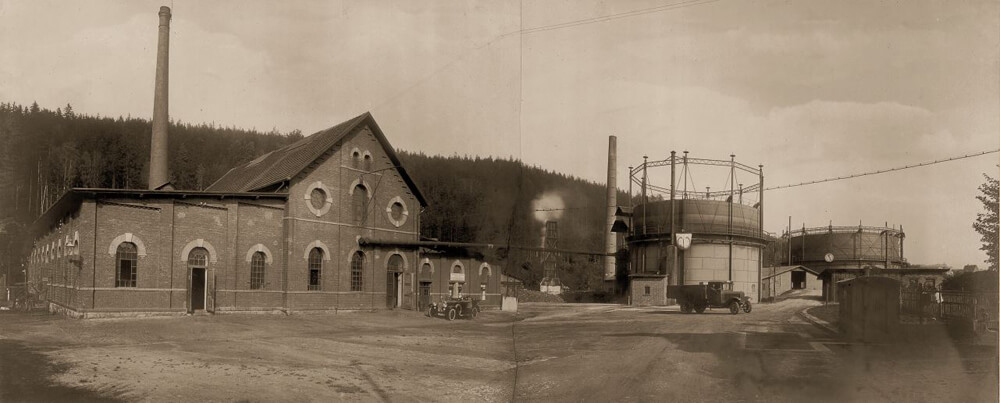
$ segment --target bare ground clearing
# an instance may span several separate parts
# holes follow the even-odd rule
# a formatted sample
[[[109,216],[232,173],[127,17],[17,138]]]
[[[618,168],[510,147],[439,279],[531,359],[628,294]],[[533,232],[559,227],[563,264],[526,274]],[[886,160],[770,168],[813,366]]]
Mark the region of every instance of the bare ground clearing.
[[[320,401],[343,400],[387,401],[510,401],[513,360],[510,333],[502,324],[511,322],[512,315],[488,311],[475,321],[439,321],[414,312],[398,311],[383,313],[351,313],[332,315],[227,315],[137,319],[70,320],[57,316],[3,315],[1,337],[26,345],[58,368],[50,374],[58,384],[127,400],[220,401]],[[19,396],[5,396],[16,401]]]
[[[997,401],[997,349],[955,344],[943,333],[894,344],[850,344],[804,319],[798,312],[821,304],[812,298],[796,298],[756,306],[751,314],[730,315],[727,310],[711,310],[702,315],[680,313],[676,307],[634,307],[606,304],[523,303],[518,315],[488,311],[475,320],[446,321],[407,311],[279,316],[275,315],[227,315],[140,319],[76,320],[51,315],[0,314],[0,401],[49,401],[118,399],[133,401],[585,401],[898,401],[902,402]]]

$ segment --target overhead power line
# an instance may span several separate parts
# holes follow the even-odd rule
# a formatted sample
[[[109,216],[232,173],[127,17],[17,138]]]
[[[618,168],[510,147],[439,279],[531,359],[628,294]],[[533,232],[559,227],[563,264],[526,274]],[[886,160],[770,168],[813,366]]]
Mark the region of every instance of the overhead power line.
[[[623,18],[666,11],[715,2],[720,0],[689,0],[648,8],[635,10],[609,15],[578,20],[555,24],[524,29],[506,34],[504,35],[525,34],[532,34],[540,32],[562,29],[588,24],[604,22]]]
[[[897,171],[913,168],[927,166],[957,160],[969,158],[1000,152],[1000,148],[976,153],[942,159],[926,162],[898,167],[881,170],[867,172],[838,177],[816,180],[794,184],[778,186],[766,188],[763,190],[773,190],[789,188],[813,184],[837,181]]]
[[[523,35],[573,27],[583,25],[603,22],[640,15],[661,12],[698,5],[716,2],[721,0],[687,0],[676,3],[672,3],[660,6],[636,10],[615,14],[535,27],[526,29],[521,27],[517,30],[498,35],[487,41],[473,47],[458,57],[453,59],[412,84],[392,95],[369,109],[376,110],[393,102],[407,93],[420,86],[447,69],[478,51],[489,47],[502,39],[515,35]]]
[[[855,174],[844,176],[816,180],[794,184],[764,188],[765,191],[782,189],[821,183],[850,179],[867,176],[932,165],[958,160],[986,155],[1000,152],[1000,149],[985,151],[942,159],[886,169]],[[568,208],[546,209],[537,209],[533,211],[553,211],[579,209],[585,209],[590,207],[566,207]],[[653,186],[647,183],[647,186],[652,187],[665,192],[669,192],[669,188],[664,188]]]

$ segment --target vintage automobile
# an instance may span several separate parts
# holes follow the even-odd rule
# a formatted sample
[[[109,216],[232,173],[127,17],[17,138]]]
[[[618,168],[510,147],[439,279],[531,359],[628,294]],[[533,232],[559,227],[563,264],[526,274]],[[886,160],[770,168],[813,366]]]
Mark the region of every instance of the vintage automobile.
[[[706,308],[729,308],[731,314],[738,314],[741,310],[747,313],[751,313],[752,307],[749,298],[739,291],[732,291],[732,282],[714,281],[706,284],[667,286],[667,297],[677,299],[682,313],[689,313],[693,311],[703,313]]]
[[[480,310],[478,300],[466,296],[459,298],[451,298],[443,299],[439,302],[430,304],[428,315],[432,317],[442,315],[449,320],[453,320],[459,317],[463,317],[469,319],[477,317]]]

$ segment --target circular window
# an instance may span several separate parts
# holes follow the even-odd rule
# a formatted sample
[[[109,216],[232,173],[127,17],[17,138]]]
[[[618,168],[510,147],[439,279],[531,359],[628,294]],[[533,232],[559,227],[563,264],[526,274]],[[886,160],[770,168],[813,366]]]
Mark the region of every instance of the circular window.
[[[326,200],[326,193],[322,189],[318,188],[313,188],[310,194],[310,203],[313,207],[313,208],[318,210],[324,207]]]
[[[391,217],[395,220],[401,220],[404,218],[403,214],[404,208],[402,204],[398,202],[394,202],[390,207],[390,213]]]
[[[401,198],[397,196],[390,201],[386,209],[389,221],[396,227],[400,227],[405,224],[408,217],[408,211],[405,204]]]
[[[332,199],[330,196],[331,193],[329,189],[318,180],[310,185],[304,197],[306,205],[311,212],[318,217],[328,212],[332,206]]]

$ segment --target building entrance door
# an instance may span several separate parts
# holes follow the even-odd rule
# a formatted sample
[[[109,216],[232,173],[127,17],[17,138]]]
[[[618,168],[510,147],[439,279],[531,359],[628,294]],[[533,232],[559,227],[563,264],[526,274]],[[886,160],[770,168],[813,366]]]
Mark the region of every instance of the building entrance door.
[[[387,272],[386,289],[387,300],[386,301],[387,307],[392,308],[399,306],[399,290],[400,272]]]
[[[804,289],[806,286],[806,273],[803,271],[793,271],[791,274],[791,278],[793,285],[793,289]]]
[[[206,290],[206,268],[192,268],[190,293],[191,297],[190,305],[192,310],[205,310]]]
[[[421,311],[428,309],[431,301],[431,297],[430,292],[432,283],[423,281],[419,283],[418,306],[418,310]]]

